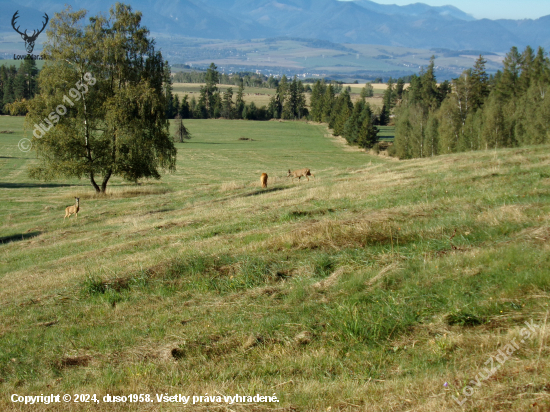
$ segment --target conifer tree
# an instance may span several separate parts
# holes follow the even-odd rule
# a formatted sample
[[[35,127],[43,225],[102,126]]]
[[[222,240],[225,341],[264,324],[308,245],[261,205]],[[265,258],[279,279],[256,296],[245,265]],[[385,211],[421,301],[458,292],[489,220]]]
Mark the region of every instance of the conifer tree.
[[[239,119],[242,118],[242,114],[245,104],[243,96],[244,96],[244,85],[242,79],[240,79],[239,82],[239,87],[236,95],[235,110],[235,117]]]
[[[364,115],[365,102],[359,99],[353,107],[351,114],[346,121],[342,132],[342,136],[351,144],[356,144],[358,140],[360,128],[361,128],[363,121],[362,115]]]
[[[8,77],[6,81],[5,85],[3,89],[3,95],[2,106],[4,106],[7,104],[14,102],[15,98],[14,89],[14,78],[12,77]]]
[[[168,61],[164,61],[164,77],[163,81],[164,85],[164,91],[166,103],[166,118],[173,119],[177,113],[175,106],[173,91],[172,80],[170,68]]]
[[[204,104],[209,117],[216,117],[216,110],[219,113],[220,106],[219,108],[220,101],[217,84],[219,83],[219,73],[215,64],[211,63],[206,73],[205,78],[205,86],[201,87],[201,96],[203,99]]]
[[[332,111],[335,104],[335,93],[332,84],[329,84],[326,88],[325,93],[323,98],[322,111],[322,122],[329,123],[332,115]]]
[[[525,93],[529,87],[533,78],[534,73],[534,67],[535,57],[534,50],[529,46],[527,46],[521,55],[519,66],[520,66],[520,73],[518,81],[519,93]]]
[[[285,94],[285,96],[282,100],[282,119],[292,119],[296,118],[297,110],[298,86],[296,77],[294,77],[293,81],[288,84],[288,88]]]
[[[357,138],[357,144],[361,147],[367,149],[371,149],[378,140],[378,129],[374,126],[373,119],[373,114],[369,104],[367,102],[363,108],[359,121],[361,122]]]
[[[403,79],[401,77],[397,82],[395,92],[395,97],[397,100],[401,100],[404,90],[405,83]]]
[[[343,134],[344,130],[344,126],[351,114],[353,109],[353,105],[350,97],[349,92],[345,91],[339,95],[337,99],[331,115],[331,119],[329,123],[329,127],[333,129],[333,135],[338,136]]]
[[[387,83],[387,87],[385,91],[383,97],[383,105],[380,116],[380,124],[385,125],[389,124],[390,120],[391,109],[393,108],[395,101],[395,96],[394,83],[392,78],[390,77]]]
[[[229,119],[233,118],[233,114],[234,112],[232,96],[233,96],[233,92],[231,87],[229,87],[223,95],[222,101],[221,116],[227,119]]]
[[[176,129],[175,136],[175,137],[179,143],[184,143],[185,140],[188,140],[192,138],[192,136],[188,129],[184,126],[183,121],[181,115],[177,114],[175,118]]]
[[[318,80],[314,85],[312,90],[310,99],[311,115],[312,120],[318,122],[323,122],[323,108],[324,96],[326,89],[326,85],[324,81]]]
[[[503,60],[503,70],[496,87],[497,97],[502,100],[508,100],[515,95],[520,73],[521,59],[521,55],[516,47],[512,47]]]
[[[471,87],[470,91],[471,95],[470,99],[471,101],[471,110],[476,111],[482,107],[484,102],[489,94],[490,91],[489,88],[488,76],[485,69],[485,65],[487,61],[480,55],[476,61],[470,77],[471,81]]]
[[[436,109],[439,105],[441,101],[440,96],[438,89],[437,84],[435,73],[435,58],[433,55],[430,60],[429,64],[427,68],[421,75],[421,98],[424,115],[426,116],[428,111]]]

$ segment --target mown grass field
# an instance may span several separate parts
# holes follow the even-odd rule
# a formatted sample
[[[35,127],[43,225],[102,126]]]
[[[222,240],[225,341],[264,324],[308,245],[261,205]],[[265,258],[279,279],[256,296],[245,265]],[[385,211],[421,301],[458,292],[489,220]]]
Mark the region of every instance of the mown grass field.
[[[96,411],[181,410],[181,405],[169,403],[112,403],[27,406],[11,403],[10,395],[71,394],[124,395],[133,394],[236,395],[277,395],[279,403],[205,404],[187,408],[194,410],[379,411],[550,411],[550,352],[548,347],[550,280],[550,146],[544,146],[460,154],[410,161],[387,160],[349,148],[328,136],[324,127],[300,122],[256,122],[213,120],[185,120],[194,139],[178,145],[178,170],[160,180],[133,185],[114,178],[107,196],[96,197],[87,181],[66,179],[45,183],[29,180],[26,169],[34,160],[33,152],[23,153],[16,146],[24,135],[22,118],[0,117],[0,136],[0,410],[92,410]],[[478,376],[509,342],[517,343],[513,352],[486,381]],[[309,167],[316,178],[300,182],[287,180],[286,170]],[[64,208],[74,203],[74,195],[81,198],[79,217],[63,221]],[[269,173],[268,189],[260,188],[260,173]],[[527,337],[524,321],[534,325]],[[460,408],[452,397],[465,401]]]
[[[379,130],[378,134],[379,140],[389,141],[393,141],[395,136],[395,126],[376,126]]]

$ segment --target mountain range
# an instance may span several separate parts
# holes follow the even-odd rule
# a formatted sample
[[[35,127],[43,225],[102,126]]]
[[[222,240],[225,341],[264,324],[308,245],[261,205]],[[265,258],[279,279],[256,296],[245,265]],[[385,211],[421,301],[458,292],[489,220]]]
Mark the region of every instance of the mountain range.
[[[143,22],[152,32],[166,36],[230,40],[268,38],[285,36],[325,40],[338,43],[373,44],[427,49],[434,48],[481,50],[492,52],[506,52],[514,45],[521,49],[527,45],[550,47],[550,15],[533,20],[499,20],[477,19],[453,6],[434,7],[419,3],[403,6],[378,4],[369,0],[201,0],[136,0],[131,3],[133,9],[143,12]],[[14,0],[0,1],[0,5],[4,11],[0,26],[0,33],[12,32],[11,17],[17,9],[23,22],[25,14],[40,22],[41,15],[45,12],[51,17],[64,8],[67,0]],[[74,9],[86,8],[92,15],[102,12],[107,13],[114,0],[74,0],[69,2]]]

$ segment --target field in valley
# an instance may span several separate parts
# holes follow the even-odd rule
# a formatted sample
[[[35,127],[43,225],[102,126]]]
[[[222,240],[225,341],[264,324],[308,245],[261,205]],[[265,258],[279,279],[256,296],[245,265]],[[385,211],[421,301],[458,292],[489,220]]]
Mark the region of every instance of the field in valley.
[[[271,39],[237,40],[190,39],[171,35],[169,37],[160,35],[157,39],[159,45],[171,61],[184,62],[195,67],[207,68],[212,61],[222,70],[231,71],[260,70],[265,74],[299,73],[310,77],[314,74],[324,77],[333,77],[349,80],[375,78],[379,76],[396,78],[418,72],[423,67],[427,67],[432,56],[436,57],[435,64],[439,79],[457,77],[465,70],[473,66],[480,53],[472,51],[455,51],[439,49],[424,49],[361,44],[339,44],[302,39]],[[503,56],[495,53],[481,52],[487,59],[487,71],[493,73],[501,69]]]
[[[18,141],[31,132],[23,130],[23,119],[1,116],[0,129],[0,410],[37,410],[36,406],[12,404],[10,395],[71,394],[126,395],[130,394],[209,395],[276,395],[279,403],[199,404],[192,410],[262,411],[267,410],[304,411],[550,411],[550,351],[548,346],[550,287],[550,146],[484,151],[404,161],[372,156],[330,138],[324,125],[273,121],[184,120],[194,138],[178,147],[177,172],[135,185],[113,178],[105,197],[96,196],[87,180],[65,179],[45,183],[28,179],[27,172],[36,155],[18,149]],[[182,405],[150,403],[65,404],[63,410],[180,410]],[[286,178],[287,169],[310,168],[315,177],[306,182]],[[65,207],[71,205],[80,196],[80,216],[63,221]],[[487,374],[488,360],[501,359],[503,364]],[[260,173],[269,174],[268,189],[260,188]],[[61,410],[59,404],[40,406],[41,412]],[[509,352],[504,361],[498,351]]]
[[[245,87],[243,99],[249,105],[252,101],[257,107],[268,106],[270,100],[276,93],[275,89],[252,87]],[[193,97],[198,101],[200,94],[200,88],[205,83],[173,83],[173,92],[178,95],[180,99],[187,95],[190,102]],[[374,108],[381,108],[383,104],[383,92],[388,85],[382,84],[373,84],[374,96],[365,99]],[[360,99],[360,93],[365,84],[345,84],[344,87],[350,86],[351,90],[350,95],[353,103]],[[236,98],[236,94],[238,90],[238,86],[232,85],[227,85],[219,84],[218,89],[223,93],[230,87],[233,93],[233,102]],[[311,93],[305,93],[306,101],[309,106]]]
[[[275,89],[252,87],[245,87],[243,99],[248,104],[254,102],[257,107],[268,106],[271,97],[275,95],[276,91]],[[184,95],[188,95],[189,102],[194,97],[198,102],[200,95],[200,87],[205,85],[198,83],[174,83],[173,86],[174,93],[178,94],[181,99]],[[233,101],[235,101],[238,88],[236,85],[218,85],[218,89],[223,93],[229,88],[231,88],[233,93]]]

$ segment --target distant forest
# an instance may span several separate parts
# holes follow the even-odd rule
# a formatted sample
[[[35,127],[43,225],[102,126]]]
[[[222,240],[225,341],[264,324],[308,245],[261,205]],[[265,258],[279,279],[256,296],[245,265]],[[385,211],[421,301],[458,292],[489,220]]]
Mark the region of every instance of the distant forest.
[[[372,86],[369,82],[363,88],[360,99],[353,104],[349,88],[344,88],[340,82],[320,80],[311,85],[294,78],[283,76],[279,79],[249,72],[229,75],[219,73],[213,62],[206,71],[180,72],[172,76],[167,61],[164,66],[164,77],[167,118],[195,119],[218,118],[255,120],[284,119],[291,120],[305,119],[328,124],[334,135],[341,135],[351,144],[370,149],[377,141],[377,126],[392,124],[396,127],[394,144],[389,149],[389,153],[400,158],[425,157],[454,152],[546,143],[550,143],[550,99],[546,99],[546,92],[550,92],[550,61],[541,47],[536,52],[529,46],[521,53],[514,46],[504,59],[502,70],[493,75],[488,75],[485,69],[486,60],[480,55],[473,68],[464,71],[460,77],[438,84],[434,71],[434,57],[419,74],[396,80],[390,78],[384,93],[382,109],[373,110],[365,99],[373,94]],[[38,72],[34,60],[22,61],[20,68],[0,66],[0,110],[1,114],[24,115],[26,105],[19,103],[32,98],[38,91],[37,80]],[[246,104],[243,98],[245,87],[263,87],[277,90],[268,105],[259,107],[253,102]],[[198,99],[187,95],[181,99],[173,93],[172,84],[174,82],[202,83]],[[223,94],[218,88],[219,83],[236,86],[227,88]],[[310,93],[310,105],[306,106],[306,93]],[[406,89],[405,82],[411,83]]]
[[[15,109],[9,110],[10,105],[16,101],[27,100],[32,98],[38,91],[37,79],[38,71],[34,60],[30,59],[24,59],[18,69],[14,66],[0,66],[0,114],[25,114],[25,111],[20,112],[19,109]]]
[[[284,75],[280,80],[273,78],[248,73],[243,75],[236,74],[229,76],[218,72],[213,62],[206,72],[176,73],[172,78],[177,82],[205,83],[200,89],[199,98],[192,97],[190,101],[186,94],[180,101],[179,96],[173,94],[171,82],[166,82],[167,112],[168,119],[174,117],[203,119],[208,118],[219,118],[257,120],[268,120],[273,118],[296,119],[306,118],[308,114],[305,95],[307,89],[311,90],[308,84],[305,88],[303,83],[295,77],[291,81]],[[276,89],[276,93],[272,98],[268,106],[257,107],[254,102],[246,104],[243,99],[245,87],[267,87]],[[235,92],[231,86],[223,93],[216,87],[220,84],[235,85]]]
[[[220,84],[238,86],[242,83],[244,87],[275,88],[278,86],[278,80],[272,76],[267,77],[267,76],[250,72],[244,72],[240,73],[236,73],[231,75],[217,73]],[[178,72],[172,75],[173,82],[178,83],[206,83],[207,71],[192,71],[190,72]]]
[[[434,73],[434,60],[417,76],[412,77],[410,87],[399,97],[396,92],[391,94],[390,104],[395,115],[396,132],[393,153],[400,158],[424,157],[455,152],[546,143],[550,143],[550,98],[546,99],[546,92],[550,92],[550,62],[541,46],[536,52],[529,46],[521,53],[513,46],[503,61],[503,69],[492,76],[487,75],[485,68],[486,60],[480,55],[472,69],[467,70],[450,83],[438,85]]]
[[[362,99],[354,105],[351,100],[349,87],[345,89],[339,82],[326,82],[320,79],[311,88],[309,84],[305,85],[295,77],[291,81],[284,74],[280,80],[255,74],[236,74],[229,76],[219,73],[213,62],[206,72],[178,73],[172,77],[177,81],[203,83],[198,100],[194,97],[189,101],[187,94],[181,99],[172,93],[171,84],[167,82],[168,117],[193,118],[220,118],[258,120],[281,119],[293,120],[306,119],[328,123],[334,134],[344,136],[349,143],[370,149],[377,141],[377,129],[374,125],[385,124],[389,121],[389,110],[384,109],[375,114],[364,98],[374,95],[372,84],[366,84],[361,93]],[[275,88],[276,92],[267,106],[257,107],[254,102],[246,104],[243,99],[244,85],[251,87],[266,87]],[[221,84],[236,85],[235,100],[233,88],[229,88],[222,94],[216,85]],[[401,78],[394,89],[402,92],[405,82]],[[306,92],[311,93],[309,110],[306,106]]]

